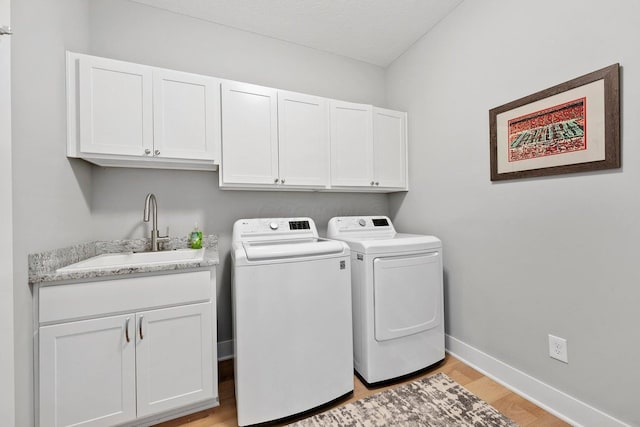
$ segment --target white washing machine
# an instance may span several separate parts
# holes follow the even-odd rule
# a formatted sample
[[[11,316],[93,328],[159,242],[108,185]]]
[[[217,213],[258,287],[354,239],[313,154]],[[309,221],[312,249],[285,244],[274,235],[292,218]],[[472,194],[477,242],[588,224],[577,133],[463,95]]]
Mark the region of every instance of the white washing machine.
[[[238,422],[241,426],[279,420],[339,399],[353,392],[353,353],[349,247],[343,242],[319,238],[314,222],[309,218],[278,218],[274,219],[241,219],[234,223],[232,258],[233,262],[232,283],[234,345],[235,357],[235,385]]]
[[[444,327],[442,245],[440,240],[433,236],[397,233],[388,217],[361,216],[357,217],[335,217],[330,220],[328,226],[328,237],[345,241],[351,248],[354,354],[355,371],[368,386],[376,386],[425,369],[443,360],[445,356]]]

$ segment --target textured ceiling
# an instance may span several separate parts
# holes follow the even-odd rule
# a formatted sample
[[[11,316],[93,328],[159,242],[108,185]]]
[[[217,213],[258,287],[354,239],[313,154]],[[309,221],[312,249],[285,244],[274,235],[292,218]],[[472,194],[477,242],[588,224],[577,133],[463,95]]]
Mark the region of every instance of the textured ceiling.
[[[130,0],[140,3],[223,25],[363,61],[383,67],[387,66],[459,4],[463,0]]]

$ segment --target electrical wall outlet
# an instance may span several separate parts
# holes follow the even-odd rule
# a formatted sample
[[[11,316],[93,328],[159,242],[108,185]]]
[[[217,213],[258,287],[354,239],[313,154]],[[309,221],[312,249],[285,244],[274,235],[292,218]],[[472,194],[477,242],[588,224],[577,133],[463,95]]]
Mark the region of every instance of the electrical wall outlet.
[[[549,347],[549,355],[550,357],[561,361],[568,364],[568,359],[567,340],[550,334],[548,335]]]

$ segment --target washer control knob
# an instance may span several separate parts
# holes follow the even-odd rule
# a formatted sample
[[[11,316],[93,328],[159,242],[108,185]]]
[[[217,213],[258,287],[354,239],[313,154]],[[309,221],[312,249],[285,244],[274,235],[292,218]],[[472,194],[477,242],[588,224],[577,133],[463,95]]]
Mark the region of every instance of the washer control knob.
[[[358,224],[363,227],[367,224],[366,223],[365,219],[361,218],[358,220]]]
[[[278,223],[274,222],[271,222],[269,225],[269,227],[273,230],[277,230],[278,228]]]

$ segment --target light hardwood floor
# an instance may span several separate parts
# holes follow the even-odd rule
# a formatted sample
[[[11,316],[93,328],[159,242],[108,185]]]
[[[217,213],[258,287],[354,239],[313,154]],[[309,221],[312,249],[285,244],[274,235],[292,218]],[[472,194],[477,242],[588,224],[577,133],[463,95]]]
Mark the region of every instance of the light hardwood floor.
[[[470,367],[452,356],[447,354],[445,361],[436,368],[421,375],[410,378],[403,382],[408,382],[440,372],[444,373],[457,382],[519,424],[524,427],[546,427],[569,426],[568,424],[516,394]],[[220,406],[188,416],[157,425],[159,427],[237,427],[236,408],[234,393],[233,370],[232,360],[220,363],[220,377],[219,386]],[[350,397],[333,406],[339,406],[402,384],[398,383],[390,386],[369,390],[355,377],[354,394]]]

